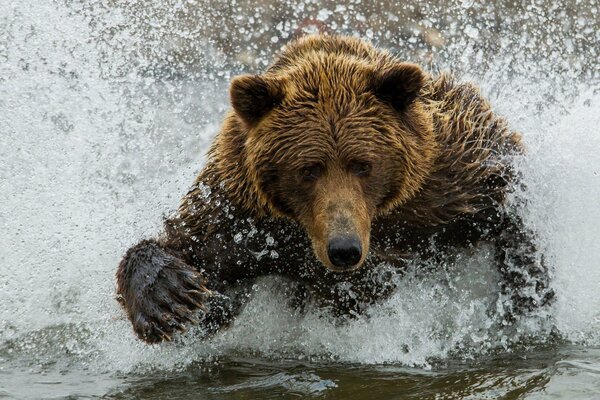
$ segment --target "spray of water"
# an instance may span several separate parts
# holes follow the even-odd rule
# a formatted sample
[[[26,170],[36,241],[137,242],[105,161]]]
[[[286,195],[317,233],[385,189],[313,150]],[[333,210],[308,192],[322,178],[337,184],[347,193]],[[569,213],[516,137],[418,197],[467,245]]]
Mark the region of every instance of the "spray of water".
[[[410,8],[387,12],[388,19],[365,18],[376,9],[300,2],[258,7],[254,14],[216,2],[209,8],[183,1],[143,7],[139,2],[24,1],[0,3],[0,316],[0,359],[36,370],[56,361],[67,369],[76,365],[100,372],[177,368],[193,361],[240,353],[364,363],[397,363],[426,366],[433,360],[459,353],[467,356],[509,346],[529,336],[543,341],[549,331],[548,319],[568,341],[600,346],[600,207],[600,81],[598,69],[598,29],[593,30],[594,3],[582,4],[580,16],[574,16],[570,3],[554,12],[551,5],[517,11],[510,19],[491,5],[465,1],[457,3],[459,12],[422,5],[418,19]],[[134,339],[129,324],[114,299],[114,270],[125,248],[160,229],[162,216],[172,210],[201,166],[202,157],[226,108],[226,80],[239,69],[263,68],[273,50],[295,34],[323,25],[340,32],[359,33],[433,68],[450,68],[479,83],[495,106],[525,138],[530,151],[519,163],[525,177],[527,206],[522,215],[536,232],[553,271],[558,300],[548,315],[523,321],[513,332],[497,334],[485,311],[494,300],[496,275],[485,262],[487,250],[465,255],[453,266],[428,275],[409,274],[401,279],[397,293],[364,317],[342,325],[313,309],[302,314],[285,307],[284,281],[266,278],[257,284],[253,299],[230,330],[202,342],[191,332],[170,344],[147,346]],[[214,27],[215,13],[229,13],[237,23],[220,36]],[[265,26],[277,14],[288,16],[273,27]],[[564,24],[549,19],[561,13]]]

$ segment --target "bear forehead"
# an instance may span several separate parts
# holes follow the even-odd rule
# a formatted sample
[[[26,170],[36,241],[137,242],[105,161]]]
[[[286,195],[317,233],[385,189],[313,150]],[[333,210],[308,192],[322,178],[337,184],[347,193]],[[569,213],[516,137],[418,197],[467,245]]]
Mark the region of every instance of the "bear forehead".
[[[283,81],[284,89],[284,99],[293,100],[297,98],[303,100],[307,96],[317,99],[327,99],[350,94],[359,95],[369,92],[369,84],[372,80],[374,69],[373,65],[362,59],[352,56],[342,56],[318,51],[307,55],[292,66],[278,71],[274,75],[275,79]],[[337,98],[340,102],[347,99]]]
[[[394,112],[390,106],[379,101],[372,91],[370,86],[373,67],[367,64],[361,59],[317,52],[296,65],[277,72],[278,78],[284,80],[283,100],[264,119],[257,130],[249,139],[256,144],[256,149],[272,162],[290,163],[294,160],[300,160],[305,163],[325,163],[333,159],[342,160],[359,159],[368,160],[376,157],[376,153],[386,152],[398,144],[398,133],[403,131],[403,124],[398,113]]]
[[[291,131],[295,131],[289,139],[297,139],[299,131],[305,131],[313,136],[320,134],[331,138],[335,141],[349,131],[353,131],[356,140],[365,135],[369,137],[375,131],[386,131],[398,114],[390,113],[390,109],[377,99],[372,90],[373,75],[374,71],[373,66],[361,59],[349,56],[345,57],[316,51],[294,65],[279,71],[272,77],[281,83],[282,91],[282,99],[266,119],[269,129]]]
[[[254,145],[250,146],[271,162],[295,165],[296,162],[306,164],[316,163],[325,164],[332,160],[345,161],[357,159],[369,161],[390,150],[397,145],[397,139],[394,133],[400,131],[401,127],[372,107],[364,106],[357,102],[353,105],[347,103],[339,102],[333,107],[327,97],[314,101],[314,105],[292,102],[287,106],[282,106],[272,112],[261,127],[260,131],[248,138]]]

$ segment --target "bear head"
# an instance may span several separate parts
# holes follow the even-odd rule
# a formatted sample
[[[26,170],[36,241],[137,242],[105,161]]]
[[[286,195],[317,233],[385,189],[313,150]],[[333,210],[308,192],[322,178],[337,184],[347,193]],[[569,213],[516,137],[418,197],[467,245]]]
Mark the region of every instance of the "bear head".
[[[261,75],[244,75],[233,78],[230,91],[233,112],[231,116],[242,155],[236,167],[243,169],[242,179],[250,181],[255,200],[272,216],[291,218],[302,226],[311,239],[315,255],[325,266],[334,271],[350,271],[363,265],[369,251],[371,226],[376,218],[400,206],[416,195],[432,168],[437,149],[431,113],[419,94],[427,78],[419,66],[401,61],[363,41],[329,36],[310,36],[287,48],[267,72]]]

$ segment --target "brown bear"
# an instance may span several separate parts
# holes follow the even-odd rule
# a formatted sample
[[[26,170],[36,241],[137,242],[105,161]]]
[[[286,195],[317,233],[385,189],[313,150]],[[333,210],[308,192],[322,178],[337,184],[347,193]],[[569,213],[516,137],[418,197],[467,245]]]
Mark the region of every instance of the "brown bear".
[[[237,76],[230,85],[231,108],[208,154],[208,162],[181,203],[177,214],[165,221],[165,231],[159,238],[142,241],[127,252],[117,270],[117,294],[138,336],[149,343],[169,339],[191,321],[202,324],[208,333],[228,324],[248,298],[248,289],[257,277],[275,273],[291,279],[318,305],[328,307],[335,315],[355,315],[390,293],[395,285],[381,265],[403,271],[409,258],[437,257],[484,241],[493,244],[501,281],[499,287],[506,321],[552,301],[548,272],[537,253],[532,234],[505,205],[506,197],[518,179],[510,159],[523,151],[519,135],[509,129],[505,120],[495,115],[475,85],[456,82],[450,74],[430,75],[414,64],[404,62],[360,39],[316,34],[288,44],[264,74]]]

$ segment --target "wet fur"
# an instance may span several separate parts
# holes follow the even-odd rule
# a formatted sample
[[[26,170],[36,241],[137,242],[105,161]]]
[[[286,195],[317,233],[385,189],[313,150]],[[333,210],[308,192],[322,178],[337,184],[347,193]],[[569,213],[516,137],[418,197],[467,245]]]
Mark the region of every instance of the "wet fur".
[[[231,96],[234,109],[228,113],[208,155],[208,162],[181,203],[177,214],[165,222],[165,232],[156,240],[142,242],[127,252],[117,271],[117,292],[138,337],[151,343],[169,338],[193,319],[198,309],[212,332],[229,323],[244,303],[248,291],[236,288],[249,286],[260,275],[279,274],[301,283],[314,301],[338,314],[355,314],[394,291],[393,282],[378,270],[383,261],[402,271],[406,257],[427,257],[433,240],[441,249],[467,247],[484,240],[495,244],[495,259],[502,276],[501,291],[507,321],[550,302],[553,296],[548,280],[548,272],[536,252],[532,233],[523,226],[522,220],[505,208],[505,199],[516,179],[510,158],[523,152],[519,135],[509,129],[505,120],[495,115],[475,85],[456,82],[450,74],[428,75],[412,64],[402,63],[386,52],[360,40],[340,37],[310,36],[289,45],[262,76],[239,76],[232,82]],[[369,255],[360,269],[341,274],[324,267],[320,253],[328,214],[327,203],[332,195],[346,200],[361,235],[370,237]],[[335,158],[341,160],[359,154],[378,163],[370,180],[350,180],[342,164],[333,166],[319,182],[320,191],[303,188],[293,174],[306,163]],[[330,136],[343,145],[346,156],[328,153]],[[347,184],[335,184],[348,178]]]

